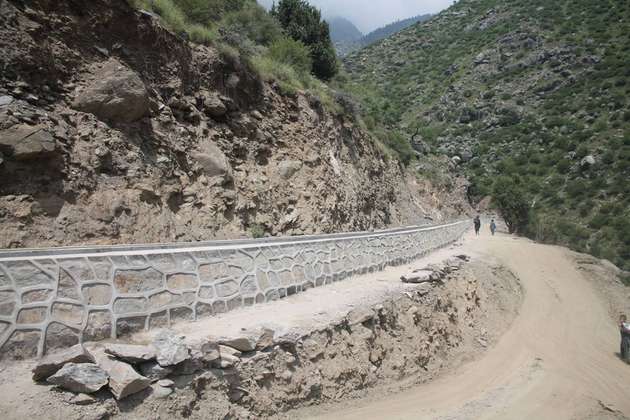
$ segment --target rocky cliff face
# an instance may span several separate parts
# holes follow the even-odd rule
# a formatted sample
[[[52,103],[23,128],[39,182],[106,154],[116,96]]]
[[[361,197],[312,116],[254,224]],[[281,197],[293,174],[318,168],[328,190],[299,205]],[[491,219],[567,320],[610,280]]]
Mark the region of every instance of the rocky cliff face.
[[[89,243],[158,242],[240,237],[252,229],[269,234],[295,234],[365,229],[415,222],[424,218],[445,219],[465,208],[462,190],[443,193],[433,190],[430,184],[407,177],[395,161],[386,159],[370,138],[347,117],[328,113],[317,98],[300,94],[288,98],[263,81],[239,58],[223,55],[213,48],[190,44],[161,27],[154,16],[132,9],[124,0],[98,0],[89,2],[33,0],[0,2],[0,65],[3,69],[0,84],[0,248],[46,246]]]

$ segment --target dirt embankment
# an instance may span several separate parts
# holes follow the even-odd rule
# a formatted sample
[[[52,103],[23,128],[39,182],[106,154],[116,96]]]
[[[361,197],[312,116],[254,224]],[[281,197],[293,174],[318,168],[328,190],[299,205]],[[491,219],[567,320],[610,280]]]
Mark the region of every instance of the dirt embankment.
[[[360,230],[422,221],[426,217],[441,221],[466,209],[463,184],[450,192],[435,190],[430,184],[407,176],[394,160],[388,159],[348,115],[336,115],[326,110],[319,99],[308,95],[281,96],[275,86],[264,83],[245,61],[210,48],[187,43],[160,26],[156,18],[134,10],[123,0],[97,0],[88,2],[33,0],[0,3],[0,65],[3,69],[0,86],[0,248],[67,245],[177,241],[240,237],[252,229],[269,234],[295,234]]]
[[[200,323],[175,326],[174,331],[186,337],[187,342],[196,343],[215,340],[215,335],[245,334],[243,327],[250,331],[263,327],[272,332],[260,336],[254,351],[231,351],[229,356],[223,355],[227,348],[219,347],[220,358],[205,366],[198,361],[179,368],[169,376],[174,382],[174,391],[165,390],[156,385],[117,403],[107,391],[101,391],[93,398],[79,403],[74,395],[49,386],[34,385],[26,373],[31,364],[21,363],[6,366],[0,377],[0,391],[12,394],[0,407],[11,419],[27,415],[48,415],[55,406],[53,418],[103,418],[109,416],[124,418],[257,418],[281,415],[287,410],[318,404],[343,401],[362,396],[369,390],[383,394],[420,382],[428,381],[450,367],[474,358],[496,342],[518,311],[521,295],[519,282],[508,270],[498,265],[474,261],[452,271],[440,282],[411,285],[401,284],[398,277],[411,267],[426,266],[427,260],[405,267],[392,268],[383,273],[362,276],[296,296],[275,305],[262,305],[227,314]],[[148,338],[140,335],[137,340],[144,341]],[[9,377],[23,378],[16,382]]]

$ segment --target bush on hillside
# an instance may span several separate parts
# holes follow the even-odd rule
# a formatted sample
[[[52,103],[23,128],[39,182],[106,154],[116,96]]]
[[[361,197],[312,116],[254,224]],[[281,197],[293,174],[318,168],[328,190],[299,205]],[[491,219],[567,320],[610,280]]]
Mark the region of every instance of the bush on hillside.
[[[494,182],[493,189],[493,200],[498,208],[508,227],[510,233],[524,233],[527,228],[529,220],[529,204],[527,201],[525,191],[519,178],[513,177],[501,176]]]
[[[312,61],[312,72],[319,78],[325,80],[329,80],[338,72],[338,68],[335,51],[330,36],[330,31],[327,22],[322,21],[321,14],[315,7],[311,6],[304,0],[280,0],[279,3],[272,8],[271,13],[277,19],[287,35],[296,40],[300,41],[310,49]]]

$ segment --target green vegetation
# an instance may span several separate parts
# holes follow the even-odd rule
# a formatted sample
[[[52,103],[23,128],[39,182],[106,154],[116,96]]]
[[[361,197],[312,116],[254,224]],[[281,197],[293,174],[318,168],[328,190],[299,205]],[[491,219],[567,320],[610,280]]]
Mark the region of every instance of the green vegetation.
[[[262,238],[265,236],[265,229],[263,225],[259,224],[255,224],[250,227],[249,231],[250,235],[253,239],[257,239]]]
[[[331,40],[329,27],[327,22],[322,21],[320,11],[314,7],[309,5],[305,0],[280,0],[278,4],[274,4],[271,13],[279,22],[282,27],[289,36],[295,40],[299,41],[309,48],[312,60],[312,72],[319,78],[325,80],[330,80],[338,71],[336,56],[334,48]]]
[[[468,195],[475,201],[489,195],[509,219],[515,218],[514,230],[541,241],[560,244],[610,260],[626,270],[630,269],[630,54],[630,2],[619,0],[559,0],[552,5],[546,0],[462,0],[429,21],[409,28],[380,43],[375,44],[346,58],[350,92],[362,101],[364,118],[368,127],[385,127],[402,132],[407,139],[418,130],[418,137],[433,154],[461,155],[467,151],[471,157],[462,166],[472,183]]]

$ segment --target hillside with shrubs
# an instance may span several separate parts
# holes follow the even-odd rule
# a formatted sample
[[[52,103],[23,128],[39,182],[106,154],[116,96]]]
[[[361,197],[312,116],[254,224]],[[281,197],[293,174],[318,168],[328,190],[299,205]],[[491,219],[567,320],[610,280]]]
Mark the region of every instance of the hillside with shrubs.
[[[418,24],[346,58],[345,65],[350,77],[350,90],[362,101],[366,123],[400,130],[423,158],[445,154],[470,178],[469,199],[475,203],[490,195],[516,231],[540,241],[560,244],[610,260],[627,270],[630,266],[630,33],[630,2],[618,0],[596,2],[588,0],[532,1],[508,0],[462,0],[425,23]]]

